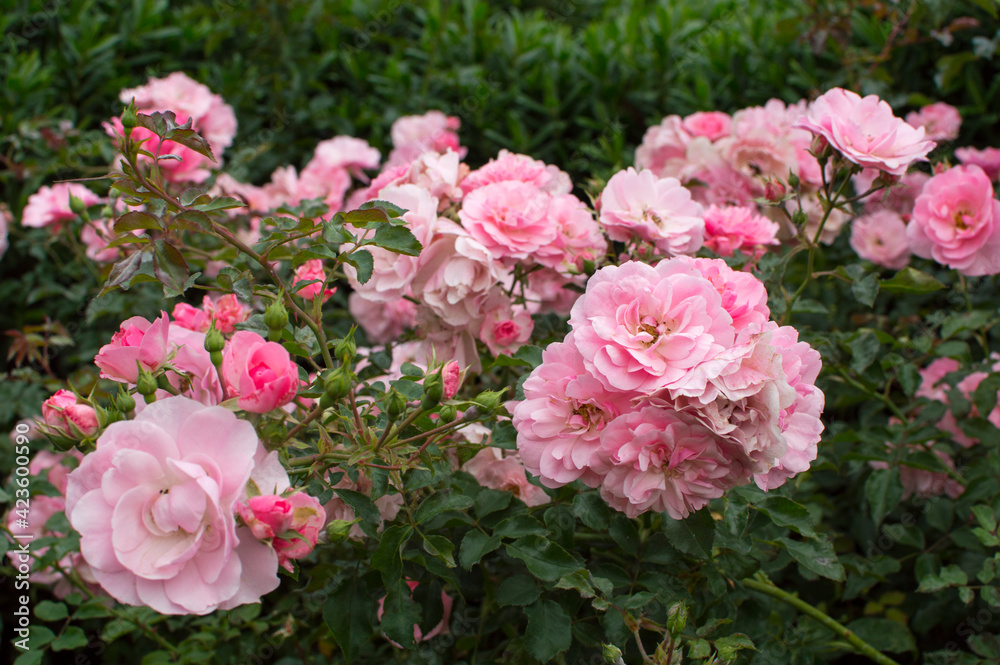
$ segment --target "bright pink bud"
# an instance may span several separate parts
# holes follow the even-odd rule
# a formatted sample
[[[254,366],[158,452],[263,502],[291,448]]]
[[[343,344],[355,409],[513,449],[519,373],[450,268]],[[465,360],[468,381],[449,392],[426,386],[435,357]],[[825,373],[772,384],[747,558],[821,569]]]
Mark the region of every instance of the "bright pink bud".
[[[64,430],[69,436],[74,436],[77,429],[83,436],[88,436],[96,432],[99,426],[95,410],[91,406],[84,404],[78,404],[76,395],[71,391],[62,389],[58,391],[42,404],[42,415],[47,426]]]
[[[443,393],[444,399],[451,399],[456,395],[461,384],[461,376],[458,362],[453,360],[446,364],[442,371]]]

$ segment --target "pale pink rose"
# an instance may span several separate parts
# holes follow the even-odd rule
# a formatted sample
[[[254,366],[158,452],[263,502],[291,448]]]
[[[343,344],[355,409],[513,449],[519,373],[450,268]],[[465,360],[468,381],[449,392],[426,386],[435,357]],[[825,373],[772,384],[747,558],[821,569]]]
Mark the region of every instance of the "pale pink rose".
[[[442,589],[441,597],[443,612],[441,621],[425,635],[418,624],[414,624],[413,628],[414,640],[417,643],[425,642],[439,635],[448,635],[450,631],[449,625],[451,612],[453,607],[453,598]],[[384,612],[384,606],[385,596],[378,600],[377,619],[381,622]],[[411,595],[419,584],[413,580],[407,580],[406,582],[410,589]],[[396,648],[403,648],[403,646],[391,640],[387,640]]]
[[[630,394],[607,390],[602,383],[588,372],[571,332],[563,342],[550,344],[543,352],[543,361],[523,383],[524,400],[509,406],[517,434],[517,447],[526,469],[548,487],[559,487],[578,479],[592,487],[599,485],[603,468],[597,457],[601,433],[608,423],[631,409]]]
[[[903,499],[906,500],[915,495],[925,499],[946,494],[950,499],[956,499],[964,493],[965,488],[945,472],[937,472],[911,467],[901,464],[899,468],[901,483],[903,487]],[[940,449],[932,448],[931,450],[941,461],[946,466],[954,471],[955,465],[950,455]],[[889,469],[887,462],[873,461],[868,464],[875,469]],[[911,448],[920,449],[920,447],[912,444]],[[890,450],[894,447],[887,443]],[[899,422],[894,418],[889,421]]]
[[[586,275],[582,273],[570,276],[550,268],[542,268],[530,272],[528,276],[529,290],[527,294],[529,311],[533,313],[541,313],[552,312],[564,317],[569,315],[573,305],[581,294],[573,289],[584,286],[586,281]],[[607,250],[593,257],[587,257],[585,252],[577,256],[579,263],[576,270],[583,271],[582,258],[592,258],[596,264],[600,262]],[[574,288],[568,288],[571,284]]]
[[[322,171],[332,171],[338,169],[346,169],[357,179],[367,181],[362,170],[378,169],[381,156],[379,151],[373,147],[365,140],[348,136],[338,136],[321,142],[316,146],[312,160],[305,170],[309,170],[310,166],[314,165]]]
[[[317,499],[303,492],[295,492],[287,496],[269,495],[261,495],[250,497],[246,503],[237,503],[236,508],[238,514],[257,539],[270,540],[279,560],[279,564],[291,573],[295,570],[291,561],[303,558],[313,550],[318,540],[319,532],[326,520],[325,511]],[[283,538],[289,530],[301,538]]]
[[[812,102],[805,114],[798,120],[797,126],[823,137],[834,149],[850,161],[863,167],[875,168],[901,177],[910,165],[917,161],[926,161],[926,155],[936,146],[933,141],[925,140],[925,128],[914,128],[893,114],[891,107],[875,95],[862,98],[856,93],[839,88],[833,88]]]
[[[438,210],[442,211],[463,198],[464,194],[460,184],[468,173],[468,167],[460,161],[459,155],[450,149],[443,153],[426,152],[411,163],[405,179],[410,183],[418,186],[425,190],[438,200]]]
[[[506,150],[501,150],[498,156],[482,167],[469,173],[461,182],[461,187],[466,194],[487,185],[502,182],[519,182],[531,185],[544,192],[555,196],[569,194],[572,188],[572,184],[567,174],[556,167],[522,154],[512,153]]]
[[[977,166],[957,166],[930,178],[917,198],[911,221],[907,228],[907,234],[913,253],[924,258],[931,258],[941,264],[971,276],[991,275],[1000,272],[1000,202],[993,198],[994,193],[989,177]]]
[[[168,349],[169,319],[166,312],[161,312],[161,316],[151,323],[143,317],[136,316],[126,320],[120,325],[120,330],[113,335],[110,343],[101,347],[94,361],[101,371],[99,376],[115,381],[136,384],[138,376],[138,362],[145,369],[152,372],[160,368],[166,362]]]
[[[265,413],[289,403],[295,396],[300,383],[297,363],[293,362],[288,351],[279,343],[267,341],[256,333],[249,331],[237,331],[226,345],[223,354],[222,375],[229,396],[239,396],[238,407],[246,411],[256,413]]]
[[[955,150],[955,157],[964,165],[976,165],[983,169],[991,181],[997,181],[1000,176],[1000,148],[988,147],[983,149],[979,149],[968,147],[962,147]]]
[[[406,330],[415,326],[416,322],[416,304],[406,298],[400,298],[387,302],[380,302],[368,299],[362,294],[358,292],[352,292],[348,298],[348,310],[356,323],[361,326],[368,338],[373,342],[379,344],[386,344],[398,338]]]
[[[608,182],[601,195],[599,219],[611,239],[626,242],[636,235],[643,240],[653,243],[661,251],[671,256],[695,253],[702,245],[704,231],[703,210],[701,205],[692,200],[690,191],[685,188],[674,178],[659,178],[650,170],[635,171],[632,167],[615,174]]]
[[[550,197],[533,185],[514,181],[505,181],[485,185],[466,194],[459,215],[463,228],[491,252],[494,257],[511,262],[528,259],[532,254],[555,240],[558,230],[548,214]]]
[[[501,265],[487,248],[456,224],[441,222],[437,237],[421,254],[419,268],[411,284],[413,295],[435,316],[450,327],[464,328],[482,320],[484,302],[491,291],[505,273]]]
[[[570,193],[552,197],[549,201],[547,214],[556,226],[557,232],[555,239],[549,244],[540,248],[533,255],[534,260],[541,265],[569,274],[582,272],[582,260],[587,259],[599,264],[607,252],[607,243],[600,226],[594,218],[593,212],[582,202]]]
[[[386,166],[393,166],[411,162],[425,152],[444,152],[450,148],[463,158],[468,150],[460,146],[457,131],[460,127],[461,121],[457,116],[447,116],[440,111],[430,111],[422,115],[402,116],[395,121],[390,130],[391,137],[394,148],[389,156]]]
[[[720,139],[729,134],[731,125],[731,117],[725,112],[711,111],[713,112],[697,112],[683,118],[682,126],[693,136],[702,136],[714,141]]]
[[[270,204],[270,208],[277,208],[283,205],[289,205],[294,206],[300,204],[302,197],[299,176],[294,166],[283,166],[275,169],[268,184],[263,186],[263,195]]]
[[[755,209],[749,207],[733,206],[720,207],[713,205],[704,212],[705,234],[705,246],[720,256],[730,256],[738,249],[757,257],[763,254],[765,245],[777,245],[778,224],[757,213]]]
[[[96,412],[92,406],[84,403],[78,403],[77,395],[70,390],[59,390],[52,396],[43,402],[41,407],[42,415],[46,425],[53,428],[64,432],[73,439],[79,436],[89,436],[95,433],[99,428]]]
[[[906,225],[900,216],[891,210],[884,209],[856,218],[851,224],[850,244],[860,258],[868,260],[878,265],[897,270],[901,269],[909,263],[910,249],[906,236]]]
[[[804,188],[812,190],[822,186],[822,176],[818,162],[810,152],[812,136],[808,131],[794,127],[795,123],[806,108],[805,103],[787,106],[781,100],[771,99],[762,106],[751,107],[738,111],[732,118],[732,137],[718,142],[718,150],[728,164],[732,164],[741,172],[755,179],[761,175],[787,180],[790,171],[798,176]]]
[[[755,206],[754,200],[763,194],[759,181],[720,159],[718,162],[712,161],[707,163],[693,162],[689,179],[684,180],[692,193],[692,198],[703,205],[736,206]]]
[[[165,374],[169,382],[184,395],[206,405],[214,405],[222,402],[222,389],[218,373],[205,346],[205,333],[194,331],[173,323],[169,327],[168,341],[174,356],[171,364],[175,370],[168,370]],[[168,397],[168,393],[157,391],[157,397]]]
[[[676,115],[671,115],[664,118],[660,124],[647,128],[641,144],[635,151],[635,167],[641,170],[649,169],[660,177],[678,177],[687,160],[687,147],[693,137],[684,127],[682,118]]]
[[[360,203],[379,199],[382,189],[395,185],[410,184],[409,179],[409,174],[411,167],[410,163],[405,163],[394,166],[387,166],[373,179],[367,189],[361,190],[363,194],[359,195]]]
[[[40,476],[48,480],[63,496],[66,492],[68,474],[79,464],[84,455],[73,449],[65,453],[53,453],[43,449],[34,455],[29,465],[29,471],[32,476]]]
[[[81,537],[80,550],[99,584],[113,597],[123,604],[147,606],[162,614],[203,614],[255,602],[278,586],[277,557],[273,549],[254,538],[249,529],[237,527],[234,514],[235,504],[244,494],[261,445],[252,426],[224,408],[206,406],[184,397],[172,397],[151,404],[133,420],[112,423],[97,441],[97,447],[69,476],[66,503],[67,518]]]
[[[818,446],[824,426],[820,419],[825,403],[824,393],[814,385],[822,365],[820,354],[806,343],[798,341],[798,332],[790,326],[773,328],[770,344],[780,351],[782,358],[781,365],[787,382],[796,392],[795,400],[790,407],[781,410],[779,424],[786,443],[785,453],[775,460],[772,468],[765,473],[755,473],[754,481],[765,492],[785,484],[787,479],[807,470],[818,453]]]
[[[404,296],[424,260],[423,254],[430,243],[438,226],[438,201],[423,188],[410,184],[383,187],[378,198],[407,210],[402,217],[407,227],[425,250],[420,256],[407,256],[376,247],[367,247],[373,258],[373,269],[371,278],[362,285],[356,278],[356,270],[348,265],[344,269],[354,291],[362,294],[366,299],[381,302],[395,301]],[[364,237],[371,237],[374,231],[367,231]]]
[[[122,90],[118,99],[127,104],[134,98],[139,113],[174,111],[180,123],[191,117],[193,126],[210,144],[217,159],[231,145],[237,129],[237,122],[232,107],[225,103],[221,96],[215,94],[206,86],[192,79],[182,72],[174,72],[163,78],[152,78],[145,84],[136,88]]]
[[[732,317],[734,330],[738,331],[737,337],[741,339],[747,335],[761,332],[767,323],[770,313],[767,303],[768,296],[764,284],[755,276],[747,272],[733,270],[721,259],[677,257],[670,262],[670,272],[689,272],[700,275],[709,280],[721,297],[722,308]]]
[[[447,400],[454,398],[458,391],[461,384],[462,379],[460,367],[457,361],[453,360],[445,364],[442,371],[443,398]]]
[[[649,511],[666,512],[673,519],[682,519],[705,506],[713,499],[721,497],[726,490],[749,480],[749,471],[736,459],[732,459],[724,441],[689,416],[663,408],[647,407],[622,416],[610,423],[601,434],[600,454],[607,460],[609,468],[601,483],[601,495],[610,506],[632,518]]]
[[[962,119],[958,109],[944,102],[937,102],[922,107],[919,111],[911,112],[904,118],[908,124],[916,128],[921,127],[925,129],[925,135],[928,140],[937,141],[951,141],[957,139],[961,125]]]
[[[528,482],[524,466],[516,453],[505,455],[503,450],[493,447],[486,447],[478,452],[474,457],[462,466],[462,470],[470,474],[484,487],[497,490],[510,491],[530,507],[549,503],[550,499],[543,489]]]
[[[70,210],[70,195],[74,196],[82,201],[88,207],[98,204],[103,200],[85,186],[74,183],[58,183],[51,186],[43,186],[35,193],[28,197],[28,201],[22,212],[22,226],[27,227],[40,228],[52,225],[59,225],[78,216]]]
[[[294,294],[306,300],[311,300],[321,295],[324,302],[335,293],[336,288],[324,288],[326,276],[321,259],[309,259],[295,269],[292,289]],[[311,281],[315,282],[297,290],[296,289],[297,284]]]
[[[675,390],[696,390],[721,369],[718,362],[722,352],[731,347],[736,339],[732,318],[724,308],[720,294],[709,280],[686,265],[665,260],[653,267],[636,262],[602,268],[588,282],[586,292],[573,306],[570,323],[586,367],[611,390],[650,392],[664,388]]]
[[[217,177],[211,193],[216,196],[227,195],[243,200],[246,204],[246,208],[238,208],[227,210],[227,214],[234,216],[238,214],[258,214],[270,211],[273,207],[271,200],[264,188],[238,181],[228,173],[220,173]]]
[[[937,358],[926,367],[920,370],[921,384],[916,393],[916,397],[922,397],[947,403],[948,399],[946,392],[948,385],[944,380],[946,375],[953,372],[957,372],[960,368],[959,362],[951,358]]]
[[[484,306],[485,313],[483,321],[479,331],[479,338],[489,349],[494,356],[504,354],[511,355],[530,340],[533,329],[533,323],[530,313],[522,306],[512,305],[503,293],[489,299]]]

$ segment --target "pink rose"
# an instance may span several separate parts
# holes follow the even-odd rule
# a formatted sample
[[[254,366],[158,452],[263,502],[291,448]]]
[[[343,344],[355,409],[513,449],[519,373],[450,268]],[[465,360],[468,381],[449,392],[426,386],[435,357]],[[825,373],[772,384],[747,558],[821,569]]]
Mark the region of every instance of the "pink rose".
[[[178,303],[174,308],[172,312],[172,316],[176,324],[182,327],[193,331],[204,332],[210,328],[211,320],[210,315],[203,310],[192,306],[186,303]]]
[[[506,182],[519,182],[531,185],[544,192],[555,196],[569,194],[572,188],[572,184],[567,174],[556,167],[522,154],[512,153],[506,150],[501,150],[498,156],[482,167],[469,173],[461,182],[461,187],[466,194],[472,191],[493,183]]]
[[[711,111],[713,112],[697,112],[684,118],[682,124],[684,128],[693,136],[703,136],[714,142],[730,133],[731,117],[725,112]]]
[[[687,161],[687,147],[693,137],[683,125],[683,121],[678,115],[671,115],[664,118],[661,124],[649,127],[646,131],[641,144],[635,151],[635,167],[641,170],[649,169],[659,177],[679,177]]]
[[[855,93],[839,88],[833,88],[812,102],[796,125],[822,137],[838,152],[850,161],[863,167],[875,168],[893,175],[902,176],[914,161],[926,161],[926,155],[936,146],[933,141],[925,140],[925,128],[914,128],[896,116],[888,104],[873,94],[863,98]]]
[[[176,183],[189,182],[200,183],[208,179],[215,164],[210,158],[179,143],[169,140],[161,141],[157,135],[147,128],[139,126],[132,129],[131,140],[136,141],[146,141],[142,144],[143,149],[156,156],[174,155],[178,159],[162,159],[158,161],[159,167],[165,179]],[[118,116],[103,124],[105,131],[109,136],[124,135],[124,128]],[[188,117],[179,113],[176,116],[176,122],[180,124],[187,121]],[[141,154],[137,159],[141,162],[150,163],[152,159]]]
[[[364,330],[366,335],[374,343],[385,344],[397,339],[404,331],[415,326],[416,322],[416,305],[405,297],[384,303],[368,299],[359,292],[352,292],[348,298],[348,309],[353,319]]]
[[[688,271],[692,274],[699,274],[709,281],[720,295],[722,307],[732,317],[734,330],[738,331],[737,339],[742,339],[748,334],[755,334],[763,331],[770,315],[767,303],[768,297],[764,284],[756,277],[749,273],[732,269],[721,259],[678,257],[671,261],[672,271]]]
[[[94,361],[101,371],[99,376],[115,381],[136,384],[138,377],[138,362],[146,370],[154,372],[166,362],[168,349],[169,319],[165,312],[161,312],[161,316],[151,323],[143,317],[132,317],[121,324],[119,332],[114,334],[110,343],[101,347]]]
[[[439,635],[445,635],[449,634],[449,628],[450,616],[453,605],[453,599],[446,592],[442,590],[441,597],[443,612],[441,621],[425,635],[418,624],[414,624],[413,628],[414,640],[416,643],[425,642]],[[384,605],[385,597],[379,598],[377,613],[377,619],[381,622],[384,612]],[[412,596],[412,592],[419,585],[417,581],[407,580],[406,582],[410,589]],[[403,648],[401,645],[391,640],[387,640],[397,648]]]
[[[514,181],[505,181],[485,185],[466,194],[459,215],[462,225],[469,234],[485,246],[495,258],[510,261],[528,259],[536,251],[555,240],[558,231],[548,215],[550,197],[533,185]]]
[[[457,116],[447,116],[440,111],[430,111],[422,115],[402,116],[395,121],[390,129],[391,137],[394,148],[387,161],[387,167],[410,163],[427,151],[444,152],[450,148],[463,158],[468,150],[460,146],[457,131],[462,123]]]
[[[705,234],[705,246],[720,256],[731,256],[735,250],[739,249],[758,257],[764,253],[763,245],[773,245],[778,244],[776,237],[779,230],[779,225],[763,216],[750,207],[727,206],[722,208],[712,205],[704,212]]]
[[[593,212],[582,202],[570,193],[550,198],[547,213],[556,226],[556,236],[552,242],[536,251],[533,256],[536,262],[547,267],[569,274],[582,272],[582,261],[588,259],[599,265],[607,252],[607,244],[600,226],[594,218]]]
[[[988,147],[983,149],[979,149],[968,147],[964,147],[955,149],[955,157],[964,165],[972,165],[979,166],[986,173],[990,180],[995,182],[1000,176],[1000,148]]]
[[[517,447],[526,469],[548,487],[559,487],[578,479],[593,488],[600,484],[602,466],[596,457],[602,431],[616,417],[631,410],[630,394],[609,390],[587,370],[571,332],[563,342],[550,344],[543,352],[543,361],[523,383],[524,400],[510,406],[517,435]]]
[[[304,262],[295,269],[292,289],[295,295],[307,300],[312,300],[322,294],[323,303],[336,292],[336,288],[324,288],[326,276],[321,259],[312,259]],[[296,290],[297,284],[312,281],[313,283]]]
[[[550,499],[543,489],[531,484],[527,479],[525,468],[517,454],[505,456],[504,451],[494,447],[486,447],[481,450],[470,460],[462,466],[462,470],[470,474],[484,487],[497,490],[510,491],[530,507],[549,503]]]
[[[937,102],[922,107],[919,111],[908,113],[905,119],[907,123],[916,128],[921,127],[925,129],[927,139],[934,141],[951,141],[957,139],[961,125],[962,119],[960,113],[955,107],[943,102]]]
[[[462,380],[460,367],[456,360],[452,360],[445,364],[442,370],[443,398],[447,400],[454,398],[458,391]]]
[[[588,282],[586,292],[573,306],[570,323],[587,368],[611,390],[650,392],[664,388],[676,390],[698,390],[723,367],[717,362],[723,351],[732,346],[735,339],[732,317],[723,307],[721,296],[712,283],[688,264],[665,259],[654,267],[636,262],[602,268]]]
[[[223,352],[222,376],[230,396],[239,396],[238,407],[246,411],[256,413],[265,413],[291,402],[296,394],[300,383],[297,363],[291,360],[289,352],[279,343],[267,341],[255,332],[238,330],[228,342]]]
[[[203,299],[203,309],[211,314],[219,331],[224,334],[235,332],[235,324],[245,321],[249,313],[248,308],[241,303],[235,294],[225,294],[213,303],[207,295]]]
[[[523,306],[512,305],[505,295],[489,299],[485,306],[485,315],[479,331],[479,337],[487,346],[494,357],[503,354],[512,355],[522,346],[529,341],[533,330],[533,322],[531,316]]]
[[[207,405],[219,404],[222,400],[221,383],[216,368],[212,362],[209,352],[204,347],[206,335],[172,323],[169,327],[168,341],[174,357],[171,364],[174,369],[166,371],[165,375],[172,386],[179,390],[181,394]],[[170,395],[165,391],[157,391],[157,398],[164,398]]]
[[[655,244],[658,249],[668,255],[693,254],[702,246],[704,230],[703,211],[701,205],[691,199],[691,193],[674,178],[657,178],[650,169],[637,172],[631,167],[615,174],[608,182],[601,195],[599,219],[611,239],[626,242],[636,235],[643,240]]]
[[[647,407],[622,416],[610,423],[602,432],[600,454],[608,460],[609,469],[601,484],[601,496],[614,508],[633,518],[647,511],[666,512],[674,519],[682,519],[705,506],[713,499],[721,497],[725,490],[746,482],[750,473],[738,460],[730,457],[731,453],[722,440],[689,416],[666,409]]]
[[[43,402],[41,409],[43,418],[48,426],[58,430],[62,430],[68,436],[75,438],[79,436],[89,436],[95,433],[99,427],[96,412],[92,406],[82,403],[78,403],[78,397],[70,390],[59,390],[54,395]]]
[[[854,220],[851,225],[850,244],[860,258],[868,260],[878,265],[897,270],[901,269],[909,263],[910,249],[906,236],[906,225],[900,216],[891,210],[885,209],[865,215]]]
[[[993,198],[994,192],[990,180],[979,166],[958,166],[931,177],[916,200],[911,221],[907,228],[907,234],[913,253],[924,258],[932,258],[939,263],[970,276],[990,275],[1000,273],[1000,203]]]
[[[39,451],[32,459],[29,465],[29,471],[32,476],[41,476],[47,479],[63,496],[66,492],[68,474],[73,470],[84,456],[74,449],[66,453],[54,453],[44,450]]]
[[[70,208],[70,195],[74,196],[82,201],[87,208],[99,203],[103,200],[85,186],[74,183],[59,183],[52,186],[43,186],[35,193],[30,196],[22,214],[22,226],[40,228],[52,225],[57,225],[77,217]]]
[[[256,538],[263,540],[271,540],[281,566],[292,572],[294,568],[290,561],[304,558],[313,550],[326,519],[325,510],[315,498],[303,492],[295,492],[285,497],[274,495],[261,495],[250,497],[246,503],[237,503],[236,509],[241,518]],[[302,537],[289,539],[284,536],[290,531]]]
[[[274,550],[254,538],[249,529],[237,527],[234,514],[236,502],[243,496],[258,454],[263,451],[252,426],[223,407],[208,407],[184,397],[171,397],[151,404],[133,420],[112,423],[97,441],[97,447],[69,476],[66,503],[67,518],[81,537],[81,552],[98,582],[113,598],[125,604],[147,606],[163,614],[203,614],[255,602],[278,585],[278,560]]]

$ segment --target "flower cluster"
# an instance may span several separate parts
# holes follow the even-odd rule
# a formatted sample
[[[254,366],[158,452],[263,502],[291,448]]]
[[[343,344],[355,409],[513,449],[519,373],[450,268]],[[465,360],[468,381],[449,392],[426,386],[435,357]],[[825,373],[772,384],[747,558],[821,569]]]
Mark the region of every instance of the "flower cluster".
[[[680,520],[731,488],[754,480],[764,491],[780,486],[788,478],[807,469],[815,457],[822,428],[823,393],[814,385],[820,366],[819,354],[799,339],[796,330],[770,323],[765,287],[752,275],[729,269],[722,260],[676,257],[651,266],[635,262],[603,268],[594,275],[570,314],[571,331],[563,342],[548,346],[541,364],[523,384],[524,398],[512,408],[518,448],[527,469],[552,488],[577,480],[599,489],[607,503],[633,517],[648,510],[663,511]]]

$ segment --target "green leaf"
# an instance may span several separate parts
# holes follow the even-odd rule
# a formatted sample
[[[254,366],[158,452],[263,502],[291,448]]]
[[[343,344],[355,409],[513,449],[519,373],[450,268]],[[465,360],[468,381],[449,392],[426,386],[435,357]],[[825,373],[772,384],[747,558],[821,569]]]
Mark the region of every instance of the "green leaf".
[[[860,373],[870,366],[877,356],[880,349],[880,344],[877,337],[870,331],[866,330],[860,330],[848,344],[852,354],[850,366],[853,371]]]
[[[216,211],[246,207],[247,204],[243,201],[234,197],[223,196],[211,198],[206,201],[193,206],[194,209],[206,213]]]
[[[930,293],[944,288],[943,284],[932,276],[910,267],[906,267],[899,271],[890,279],[880,282],[880,290],[896,293],[912,293],[919,294]]]
[[[875,524],[876,528],[881,524],[883,519],[896,508],[902,499],[903,491],[898,468],[874,470],[869,476],[865,483],[865,494],[872,518]]]
[[[530,654],[541,662],[549,662],[559,654],[567,650],[571,644],[572,632],[572,624],[569,616],[559,604],[551,600],[542,600],[524,610],[528,620],[525,635],[525,643]]]
[[[779,526],[788,527],[800,534],[811,538],[816,536],[813,529],[814,523],[809,511],[802,505],[785,497],[775,496],[768,497],[753,507],[770,517],[773,523]]]
[[[845,572],[834,551],[832,545],[828,539],[816,540],[805,542],[796,541],[786,538],[781,538],[777,541],[784,545],[787,550],[798,563],[808,570],[827,578],[841,582],[845,581]]]
[[[916,652],[916,644],[913,636],[903,624],[885,618],[868,617],[853,620],[846,627],[867,643],[877,650],[895,653]]]
[[[153,268],[154,274],[162,286],[164,297],[170,298],[182,295],[188,286],[189,269],[182,255],[177,248],[161,239],[156,239],[153,245]]]
[[[384,611],[381,620],[381,624],[386,636],[406,648],[411,648],[414,644],[414,625],[419,624],[422,614],[420,607],[413,601],[410,588],[403,579],[387,588],[387,593],[383,606]]]
[[[732,662],[738,651],[746,649],[756,650],[753,641],[747,636],[741,633],[734,633],[714,640],[714,645],[720,656],[725,662]]]
[[[82,629],[76,626],[68,626],[61,635],[59,635],[52,643],[50,648],[54,651],[68,651],[82,648],[88,644],[88,638]]]
[[[596,531],[605,531],[609,528],[610,510],[607,504],[600,496],[598,492],[583,492],[575,495],[572,506],[572,512],[588,527]]]
[[[531,574],[541,580],[553,582],[566,574],[574,572],[584,567],[583,562],[557,544],[537,535],[530,535],[521,538],[505,547],[509,555],[524,562]]]
[[[502,539],[498,536],[484,533],[474,528],[468,532],[463,539],[460,549],[459,558],[459,562],[464,569],[469,570],[481,560],[483,556],[497,549],[501,545]]]
[[[204,213],[197,210],[190,210],[181,213],[173,217],[167,227],[171,229],[176,228],[195,231],[199,230],[212,231],[212,225],[208,216]]]
[[[940,333],[942,339],[948,339],[957,333],[964,330],[975,330],[986,327],[992,322],[994,322],[996,316],[995,312],[980,310],[975,310],[971,312],[964,312],[952,315],[947,318],[942,325]]]
[[[385,211],[381,210],[376,207],[372,207],[365,209],[361,209],[343,213],[344,224],[349,224],[357,228],[365,228],[369,224],[380,224],[389,222],[389,218]]]
[[[975,390],[973,396],[973,402],[980,416],[986,419],[998,405],[998,392],[1000,392],[1000,374],[992,374],[981,381]]]
[[[528,514],[521,514],[514,515],[501,521],[494,529],[494,534],[501,537],[516,538],[533,534],[542,535],[547,534],[547,529],[534,517]]]
[[[456,566],[453,554],[455,547],[454,543],[446,537],[439,535],[428,535],[424,537],[423,547],[428,553],[442,561],[450,568],[454,568]]]
[[[590,574],[586,569],[563,575],[555,585],[555,588],[562,589],[572,589],[577,591],[582,598],[593,598],[598,594],[590,580]]]
[[[490,514],[506,509],[512,500],[513,494],[509,491],[502,491],[485,488],[476,495],[474,502],[474,509],[477,516],[480,520]]]
[[[879,282],[878,277],[874,274],[869,274],[860,279],[853,282],[851,288],[854,295],[857,300],[868,307],[872,307],[879,290]]]
[[[444,512],[452,510],[461,510],[472,506],[474,502],[472,498],[464,495],[452,493],[437,493],[432,495],[420,504],[414,514],[414,519],[415,523],[420,524],[424,523]]]
[[[334,489],[337,495],[354,510],[356,516],[361,519],[360,525],[363,531],[370,537],[375,538],[377,534],[377,530],[381,523],[381,516],[377,508],[370,498],[359,492],[353,490],[341,489]]]
[[[75,619],[80,620],[94,618],[104,618],[112,615],[107,606],[107,601],[102,598],[96,598],[87,601],[77,608],[73,615]]]
[[[68,609],[64,603],[45,600],[38,603],[35,609],[35,615],[44,621],[56,621],[64,619],[69,615]]]
[[[145,252],[137,252],[131,254],[122,260],[114,264],[104,285],[101,295],[103,295],[118,287],[126,288],[132,278],[136,276],[142,267],[143,257],[149,255]]]
[[[502,606],[526,606],[536,601],[543,591],[532,578],[525,575],[516,575],[507,578],[502,581],[497,590],[497,603]]]
[[[138,230],[162,230],[162,224],[159,219],[147,213],[138,211],[132,211],[124,214],[114,222],[113,228],[116,233],[123,233]]]
[[[357,578],[349,578],[342,583],[327,599],[323,607],[323,618],[343,652],[348,663],[356,657],[363,646],[368,642],[373,631],[373,616],[375,609],[375,604],[361,580]],[[412,638],[412,624],[410,629]]]
[[[383,583],[388,587],[396,583],[402,577],[402,561],[401,552],[412,534],[413,530],[411,526],[393,525],[386,529],[382,534],[377,547],[371,558],[371,566],[382,573]]]
[[[700,558],[710,558],[714,541],[716,525],[708,509],[703,509],[692,514],[684,520],[674,520],[664,516],[662,528],[671,545],[682,552]]]
[[[375,208],[380,209],[387,213],[388,217],[393,218],[398,218],[407,212],[407,210],[385,200],[374,200],[363,203],[359,208],[359,210],[367,210]]]
[[[378,227],[373,239],[375,245],[389,251],[410,256],[418,256],[423,247],[410,230],[404,226],[385,224]]]
[[[36,649],[28,651],[22,653],[14,660],[13,665],[38,665],[42,662],[45,651]]]
[[[343,257],[344,261],[355,268],[357,272],[357,279],[359,283],[364,284],[371,279],[373,268],[373,257],[369,251],[362,249],[358,249]]]
[[[977,505],[972,507],[972,512],[980,526],[986,530],[992,532],[997,531],[998,520],[992,507],[987,505]]]
[[[343,224],[332,221],[323,221],[322,237],[325,242],[332,245],[340,245],[353,240],[353,236],[343,228]]]

